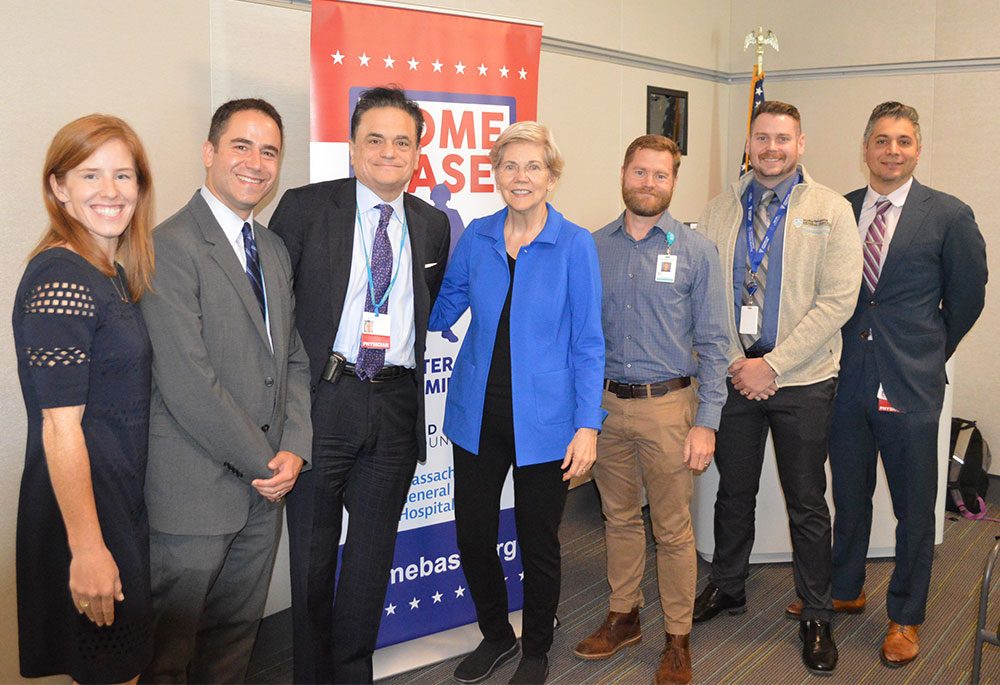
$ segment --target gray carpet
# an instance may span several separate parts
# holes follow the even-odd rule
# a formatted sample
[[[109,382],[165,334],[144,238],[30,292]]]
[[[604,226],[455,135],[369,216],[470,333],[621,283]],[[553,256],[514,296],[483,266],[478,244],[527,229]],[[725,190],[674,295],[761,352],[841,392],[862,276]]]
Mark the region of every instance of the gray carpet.
[[[822,681],[826,683],[961,683],[969,681],[981,573],[986,558],[1000,532],[1000,524],[948,518],[943,542],[936,550],[926,622],[921,630],[921,655],[905,669],[888,669],[877,657],[886,626],[885,595],[893,560],[870,561],[866,585],[869,605],[863,614],[837,617],[833,629],[841,656],[836,672]],[[655,579],[655,560],[650,532],[643,586],[647,606],[641,611],[645,639],[639,645],[625,649],[606,661],[580,661],[573,656],[572,648],[599,625],[608,611],[604,540],[597,491],[590,483],[571,492],[561,533],[564,575],[559,612],[561,624],[550,652],[550,683],[651,683],[659,662],[663,630]],[[694,627],[691,640],[695,683],[804,683],[816,678],[801,663],[797,622],[785,617],[783,608],[795,598],[791,564],[752,565],[747,585],[748,613],[733,617],[726,614]],[[248,681],[255,683],[291,683],[289,611],[265,620]],[[458,658],[380,681],[384,683],[449,683]],[[1000,683],[1000,649],[986,646],[982,682]],[[499,669],[486,683],[507,683],[516,666],[514,662]],[[1000,481],[992,479],[991,513],[1000,513]],[[993,593],[997,608],[991,611],[988,624],[995,626],[1000,618],[1000,588]],[[699,560],[699,589],[707,582],[708,564]]]

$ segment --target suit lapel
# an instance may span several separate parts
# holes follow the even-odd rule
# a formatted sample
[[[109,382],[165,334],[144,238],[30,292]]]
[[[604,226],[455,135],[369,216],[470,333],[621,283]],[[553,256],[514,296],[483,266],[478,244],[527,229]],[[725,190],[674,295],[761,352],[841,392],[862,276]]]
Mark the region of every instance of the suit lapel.
[[[902,255],[919,231],[921,225],[929,210],[930,193],[914,179],[901,212],[880,273],[876,293],[880,290],[885,281],[902,262]]]
[[[288,321],[290,314],[286,305],[290,302],[289,293],[286,292],[283,274],[279,273],[280,258],[273,241],[264,235],[267,230],[264,226],[255,221],[254,228],[265,286],[266,302],[272,335],[270,341],[274,359],[286,359],[288,338],[280,332],[289,330]]]
[[[415,209],[413,199],[409,194],[404,194],[404,205],[408,228],[411,251],[414,303],[414,319],[416,330],[425,330],[429,317],[429,294],[424,273],[425,267],[425,249],[427,237],[427,227],[423,218]]]
[[[207,204],[197,191],[189,206],[203,234],[204,239],[212,246],[208,252],[231,283],[254,325],[266,345],[270,346],[264,322],[257,299],[252,290],[246,273]],[[262,270],[268,268],[262,260]]]
[[[356,231],[356,183],[353,178],[348,180],[331,199],[329,207],[328,229],[326,232],[327,250],[332,277],[330,287],[330,300],[332,308],[332,322],[335,331],[339,325],[350,280],[354,242]]]

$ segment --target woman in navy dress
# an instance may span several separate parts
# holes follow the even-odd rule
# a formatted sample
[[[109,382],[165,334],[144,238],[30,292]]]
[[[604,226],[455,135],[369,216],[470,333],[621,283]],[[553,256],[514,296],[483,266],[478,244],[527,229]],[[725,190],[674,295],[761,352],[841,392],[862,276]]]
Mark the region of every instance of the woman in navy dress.
[[[148,423],[151,347],[136,303],[148,286],[153,268],[151,233],[152,186],[148,162],[138,137],[123,120],[103,115],[92,115],[73,121],[58,132],[50,146],[44,167],[43,192],[50,225],[31,256],[16,294],[12,319],[20,382],[28,420],[27,447],[18,508],[16,557],[20,666],[23,677],[69,674],[78,682],[134,682],[152,656],[147,515],[143,499]]]

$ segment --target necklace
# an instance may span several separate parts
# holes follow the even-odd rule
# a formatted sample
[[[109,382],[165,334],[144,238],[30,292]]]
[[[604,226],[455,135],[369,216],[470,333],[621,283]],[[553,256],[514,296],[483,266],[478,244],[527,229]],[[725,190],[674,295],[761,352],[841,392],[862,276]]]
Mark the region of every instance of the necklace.
[[[128,294],[128,291],[123,282],[120,273],[116,270],[115,277],[108,277],[119,297],[124,302],[129,303],[130,301]]]

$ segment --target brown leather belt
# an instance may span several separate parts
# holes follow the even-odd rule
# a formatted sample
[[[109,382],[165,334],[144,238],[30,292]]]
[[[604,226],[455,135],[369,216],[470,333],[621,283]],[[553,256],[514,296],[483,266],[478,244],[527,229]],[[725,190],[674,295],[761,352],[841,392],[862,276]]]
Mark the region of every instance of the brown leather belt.
[[[670,392],[685,388],[691,385],[691,377],[682,377],[649,384],[633,384],[621,383],[605,378],[604,388],[621,399],[652,398],[663,396]]]

